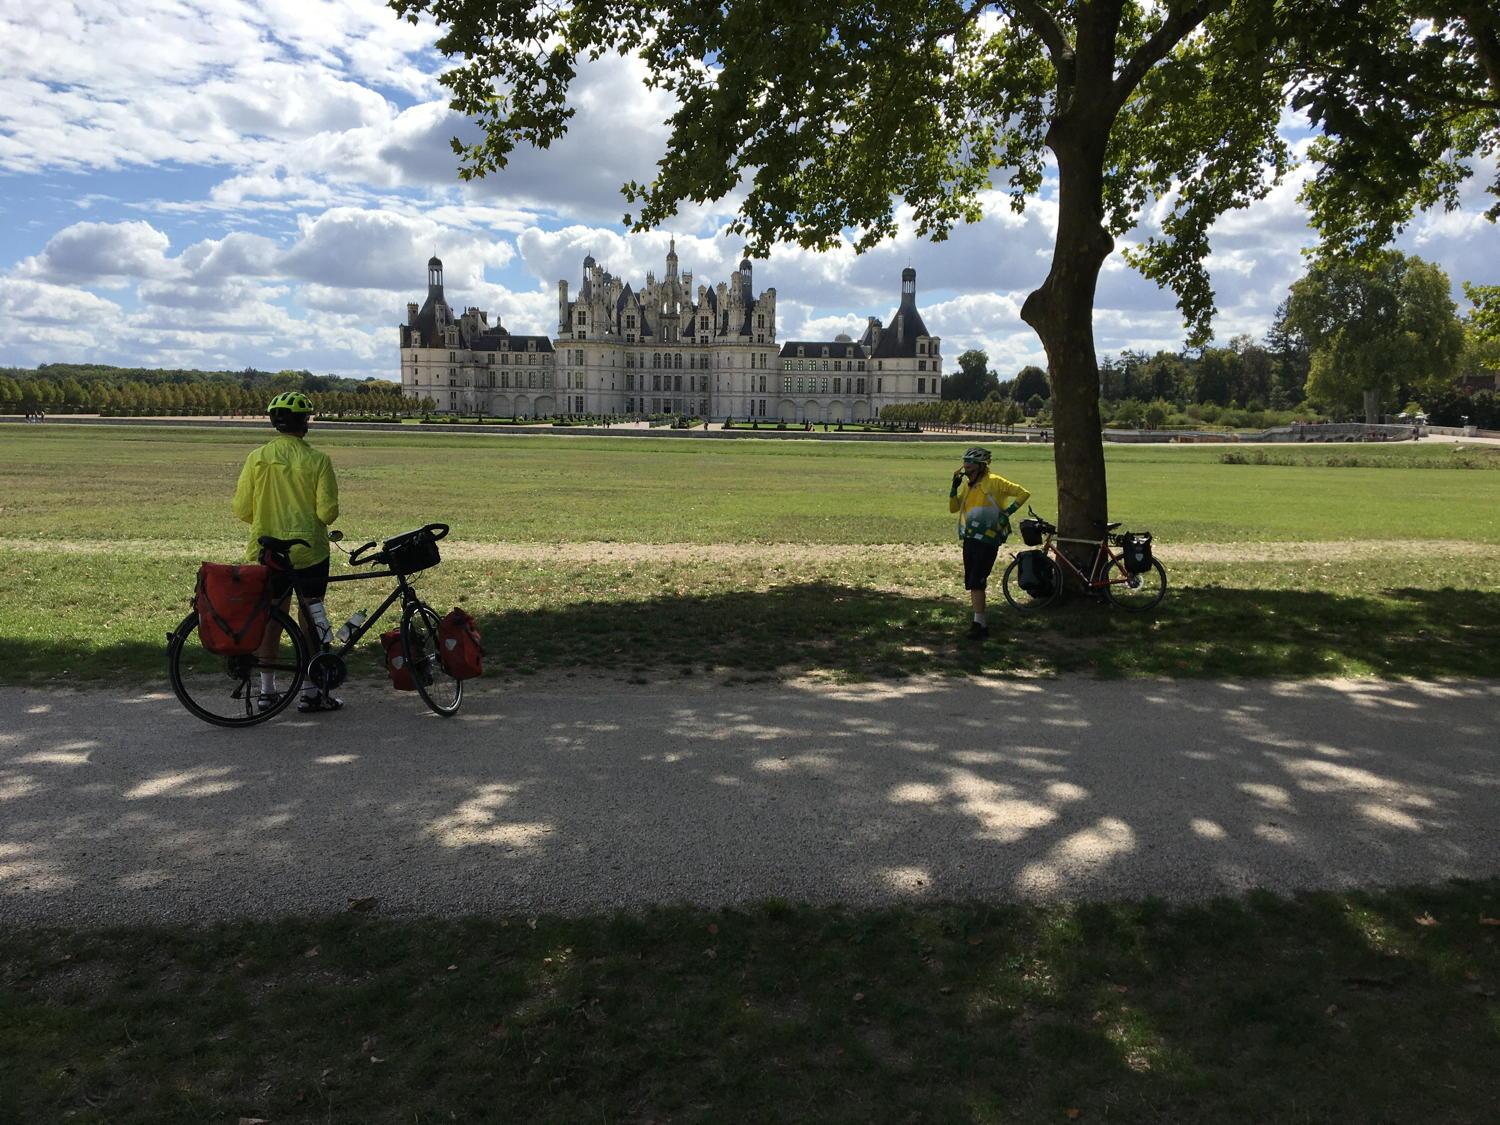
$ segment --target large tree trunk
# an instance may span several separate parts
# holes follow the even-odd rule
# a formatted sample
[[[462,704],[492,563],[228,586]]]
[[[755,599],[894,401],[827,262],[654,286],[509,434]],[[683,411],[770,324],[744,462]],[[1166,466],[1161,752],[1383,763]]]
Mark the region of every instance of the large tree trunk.
[[[1365,419],[1368,424],[1375,424],[1379,422],[1379,415],[1382,395],[1380,389],[1367,387],[1362,392]]]
[[[1108,518],[1107,485],[1100,424],[1098,370],[1092,327],[1092,315],[1098,273],[1115,243],[1102,223],[1102,171],[1106,128],[1093,141],[1070,138],[1056,125],[1048,139],[1059,162],[1059,218],[1052,265],[1045,282],[1029,295],[1022,308],[1022,318],[1037,331],[1047,353],[1053,390],[1054,452],[1060,534],[1073,538],[1098,537],[1097,522]]]

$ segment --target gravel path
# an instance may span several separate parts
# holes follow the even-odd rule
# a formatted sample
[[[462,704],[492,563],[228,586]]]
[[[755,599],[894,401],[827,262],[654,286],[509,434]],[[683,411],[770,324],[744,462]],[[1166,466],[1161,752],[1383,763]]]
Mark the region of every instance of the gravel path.
[[[192,720],[169,696],[0,689],[0,922],[146,922],[343,910],[352,898],[376,897],[380,912],[578,912],[677,900],[713,905],[766,897],[859,904],[939,898],[1030,899],[1158,895],[1182,900],[1262,886],[1279,890],[1490,876],[1500,872],[1500,683],[1098,681],[921,682],[840,688],[799,684],[726,688],[701,681],[634,685],[584,678],[476,691],[456,721],[424,714],[417,699],[355,684],[340,715],[283,718],[254,731],[223,731]]]

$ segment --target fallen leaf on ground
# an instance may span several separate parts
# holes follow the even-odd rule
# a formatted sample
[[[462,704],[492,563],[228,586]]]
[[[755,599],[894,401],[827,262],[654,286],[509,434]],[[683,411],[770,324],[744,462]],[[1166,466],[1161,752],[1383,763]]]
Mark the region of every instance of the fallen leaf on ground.
[[[315,946],[304,952],[304,957],[309,958],[317,957],[319,954],[319,947]]]
[[[373,909],[378,903],[378,899],[373,896],[367,896],[363,897],[349,897],[347,909],[351,911],[368,911]]]
[[[1428,913],[1424,913],[1414,919],[1416,924],[1428,927],[1436,926],[1440,923]]]
[[[1081,1109],[1074,1107],[1070,1107],[1065,1112],[1068,1119],[1073,1120],[1079,1119],[1081,1117],[1082,1113]]]
[[[1494,918],[1481,915],[1478,920],[1480,925],[1491,926],[1500,926],[1500,918]]]

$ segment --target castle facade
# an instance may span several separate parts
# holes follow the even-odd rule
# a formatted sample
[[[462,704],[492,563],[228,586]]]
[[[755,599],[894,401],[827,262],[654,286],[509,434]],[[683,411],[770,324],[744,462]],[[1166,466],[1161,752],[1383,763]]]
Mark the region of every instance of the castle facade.
[[[859,341],[843,334],[830,341],[793,341],[777,346],[776,289],[754,293],[752,263],[745,258],[725,282],[694,287],[692,272],[680,273],[673,240],[660,278],[651,270],[639,290],[585,256],[581,286],[573,299],[567,281],[558,282],[558,330],[553,337],[512,335],[482,310],[467,308],[455,317],[444,296],[441,260],[429,260],[427,301],[408,305],[407,323],[400,326],[401,382],[409,397],[433,399],[439,412],[507,416],[684,414],[716,419],[728,417],[807,422],[872,420],[888,404],[937,400],[941,381],[940,337],[930,335],[916,306],[916,273],[909,267],[901,275],[901,303],[887,325],[871,316]]]

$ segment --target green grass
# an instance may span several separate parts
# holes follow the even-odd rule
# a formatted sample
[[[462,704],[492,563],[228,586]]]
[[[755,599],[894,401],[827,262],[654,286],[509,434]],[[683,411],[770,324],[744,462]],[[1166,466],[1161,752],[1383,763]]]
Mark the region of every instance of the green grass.
[[[773,904],[711,912],[679,907],[592,918],[390,919],[352,915],[217,926],[0,933],[0,1120],[166,1124],[260,1118],[275,1122],[525,1121],[530,1122],[953,1122],[1118,1121],[1491,1122],[1500,1099],[1500,926],[1500,882],[1394,892],[1267,896],[1178,908],[1154,902],[1047,907],[956,905],[858,911]]]
[[[1500,653],[1500,570],[1481,549],[1500,542],[1500,474],[1432,468],[1452,447],[1413,446],[1347,451],[1378,459],[1378,467],[1222,464],[1219,449],[1110,449],[1113,507],[1132,527],[1151,526],[1173,585],[1160,611],[1138,619],[1088,601],[1025,619],[1005,609],[995,578],[992,642],[976,650],[955,641],[966,607],[945,499],[947,478],[963,445],[505,437],[402,433],[320,437],[339,467],[345,527],[352,542],[438,519],[454,525],[448,561],[420,581],[424,596],[440,608],[461,603],[478,616],[497,671],[527,674],[582,667],[633,674],[689,671],[755,678],[803,670],[835,676],[1085,671],[1125,675],[1466,675],[1495,667]],[[0,628],[8,650],[0,681],[160,680],[164,634],[185,614],[198,558],[238,558],[243,528],[227,512],[234,479],[258,433],[183,429],[7,429],[0,451]],[[1038,508],[1050,514],[1050,450],[996,446],[996,470],[1034,489]],[[1290,554],[1280,562],[1235,563],[1236,550],[1342,540],[1369,545],[1348,558]],[[702,545],[670,555],[552,548],[597,542]],[[371,587],[337,586],[330,601],[335,618],[379,601]],[[487,545],[537,544],[526,559],[484,557]],[[1187,559],[1188,547],[1227,544],[1207,562]],[[780,543],[797,548],[735,554],[733,546]],[[1391,549],[1408,540],[1456,544],[1422,551]],[[1277,456],[1326,458],[1325,449],[1290,450]],[[377,662],[373,644],[354,672],[366,674]]]

